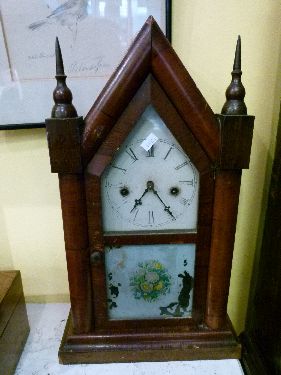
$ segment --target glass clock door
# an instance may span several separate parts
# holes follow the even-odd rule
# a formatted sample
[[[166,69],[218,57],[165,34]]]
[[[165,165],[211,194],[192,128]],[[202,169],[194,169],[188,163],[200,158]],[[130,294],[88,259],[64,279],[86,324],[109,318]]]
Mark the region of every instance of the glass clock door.
[[[197,227],[199,184],[199,172],[152,106],[148,106],[135,126],[115,154],[113,159],[101,176],[102,219],[104,234],[111,236],[118,235],[125,236],[142,233],[147,235],[176,233],[196,233]],[[192,314],[193,290],[196,247],[194,243],[183,244],[141,244],[125,245],[117,247],[107,246],[105,250],[105,270],[107,290],[107,311],[110,320],[190,318]]]
[[[102,191],[103,227],[105,232],[168,230],[186,230],[195,231],[197,224],[198,196],[199,184],[198,171],[184,152],[179,144],[152,106],[149,106],[145,111],[125,141],[116,153],[114,159],[102,175]]]

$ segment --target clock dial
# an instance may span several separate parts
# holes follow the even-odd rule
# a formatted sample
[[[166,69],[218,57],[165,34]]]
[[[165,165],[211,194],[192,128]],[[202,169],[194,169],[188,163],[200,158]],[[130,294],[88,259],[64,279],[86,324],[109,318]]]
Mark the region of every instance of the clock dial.
[[[195,230],[197,221],[198,191],[198,172],[190,160],[166,126],[152,107],[148,107],[128,137],[118,151],[111,163],[103,174],[102,179],[102,189],[103,223],[105,231],[122,231],[165,230],[180,229]]]

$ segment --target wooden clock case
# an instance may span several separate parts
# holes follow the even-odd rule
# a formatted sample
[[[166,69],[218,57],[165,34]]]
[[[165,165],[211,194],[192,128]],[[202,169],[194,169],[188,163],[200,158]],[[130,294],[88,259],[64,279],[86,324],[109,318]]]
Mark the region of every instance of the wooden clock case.
[[[52,173],[58,173],[59,179],[71,305],[71,311],[59,352],[60,362],[65,363],[86,363],[235,358],[240,358],[240,348],[226,313],[240,185],[241,169],[248,168],[254,118],[248,114],[243,100],[245,93],[241,80],[240,53],[240,38],[237,45],[232,81],[227,91],[227,99],[221,115],[214,114],[155,21],[150,16],[121,63],[108,82],[84,120],[78,116],[72,104],[72,95],[66,84],[61,53],[58,42],[56,46],[58,84],[54,92],[55,105],[52,112],[52,118],[46,120],[47,133]],[[151,103],[200,172],[200,189],[197,233],[186,233],[108,235],[102,231],[100,177],[113,156],[145,109]],[[165,244],[196,243],[196,255],[193,310],[192,318],[155,319],[147,320],[109,320],[107,316],[107,300],[105,278],[104,245],[145,244]],[[91,163],[91,174],[88,168]]]

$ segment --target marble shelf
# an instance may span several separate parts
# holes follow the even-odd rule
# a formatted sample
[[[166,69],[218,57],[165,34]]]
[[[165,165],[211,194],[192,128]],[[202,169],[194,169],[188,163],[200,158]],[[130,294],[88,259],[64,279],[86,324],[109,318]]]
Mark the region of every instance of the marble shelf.
[[[149,363],[145,362],[139,363],[133,363],[85,365],[59,365],[57,354],[69,310],[69,304],[61,303],[49,303],[47,304],[27,304],[27,310],[31,331],[24,350],[16,370],[15,375],[55,375],[63,374],[70,375],[124,375],[155,375],[159,374],[164,375],[169,375],[173,374],[182,375],[244,375],[239,360],[216,360],[194,361],[166,362]]]

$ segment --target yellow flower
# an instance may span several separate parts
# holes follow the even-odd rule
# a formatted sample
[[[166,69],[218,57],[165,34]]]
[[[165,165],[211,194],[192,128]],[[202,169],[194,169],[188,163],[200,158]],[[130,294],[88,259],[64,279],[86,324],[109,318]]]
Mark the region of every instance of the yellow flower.
[[[153,289],[151,284],[145,282],[141,284],[141,289],[146,292],[149,291],[151,291]]]
[[[163,282],[161,281],[159,281],[158,284],[157,283],[154,287],[154,289],[159,291],[160,290],[163,288]]]
[[[158,269],[162,269],[163,267],[161,263],[157,262],[155,262],[154,265],[155,268]]]

